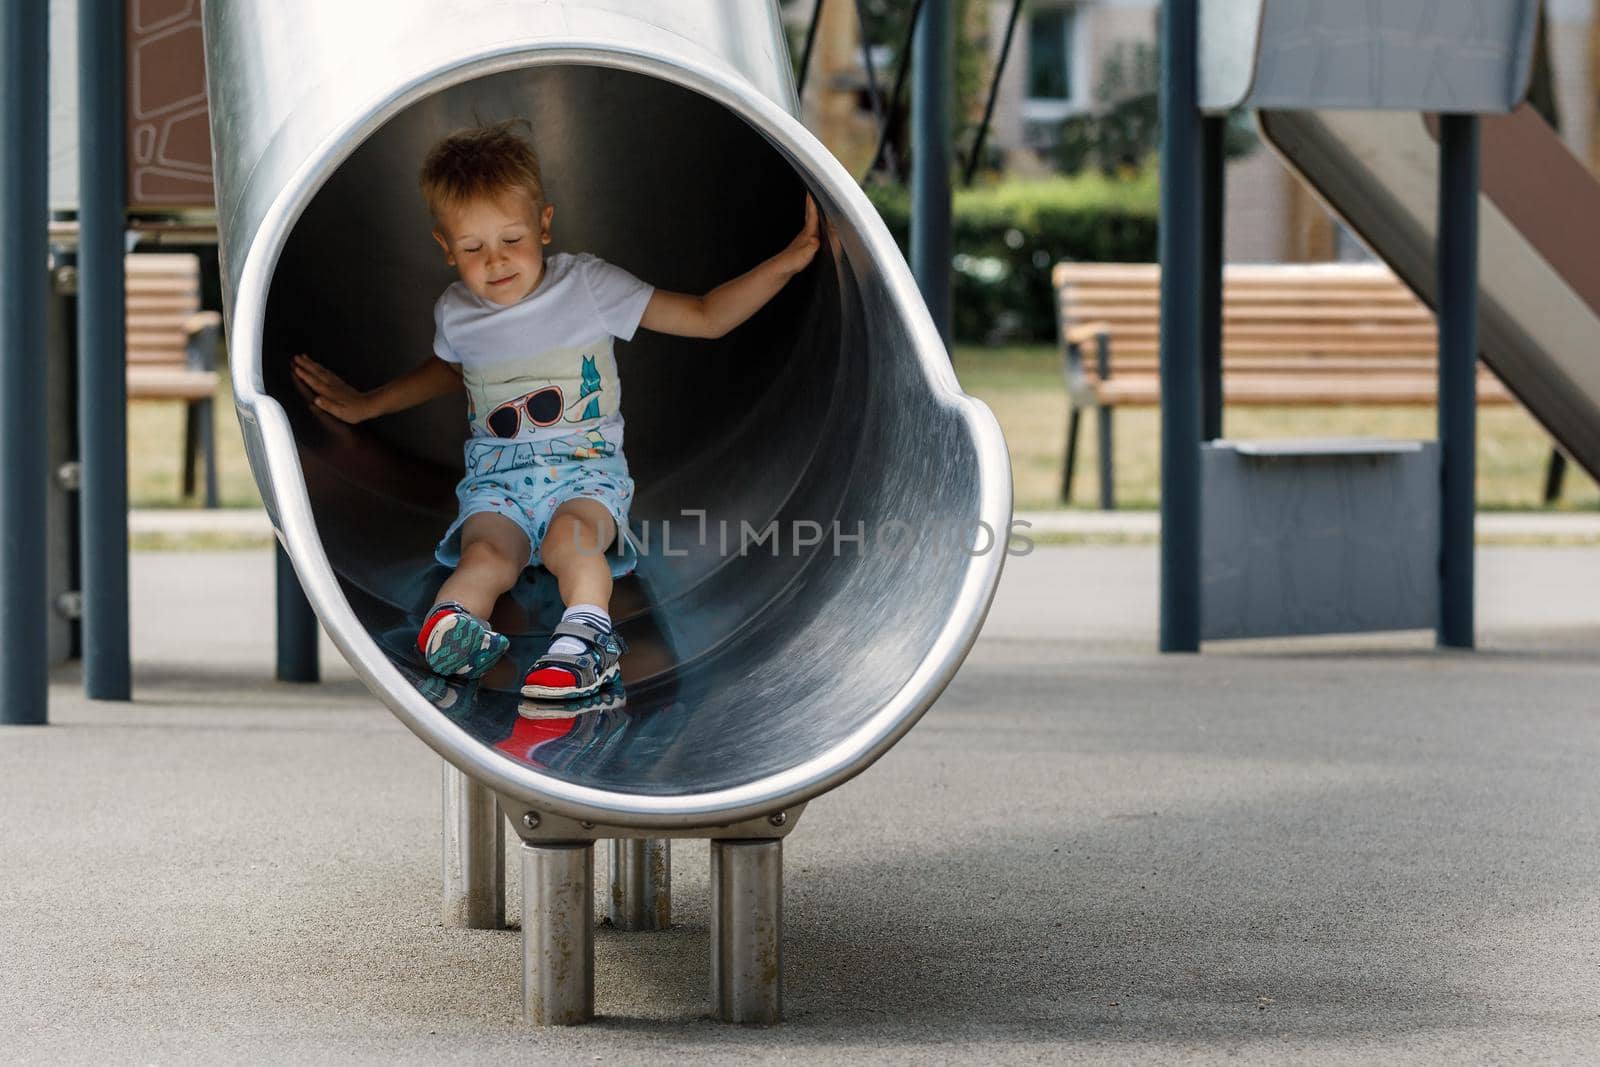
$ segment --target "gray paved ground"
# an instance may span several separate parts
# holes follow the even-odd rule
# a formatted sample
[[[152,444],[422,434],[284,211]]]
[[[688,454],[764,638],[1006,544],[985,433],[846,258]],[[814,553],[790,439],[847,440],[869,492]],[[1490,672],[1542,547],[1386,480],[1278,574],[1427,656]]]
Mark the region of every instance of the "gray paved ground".
[[[1012,562],[984,639],[945,697],[881,764],[809,810],[787,845],[788,1024],[775,1030],[724,1028],[707,1020],[705,847],[681,846],[675,858],[677,929],[658,935],[597,934],[598,1023],[578,1031],[532,1032],[517,1023],[517,933],[444,930],[437,921],[437,763],[327,654],[329,683],[304,689],[272,684],[269,555],[141,555],[135,559],[137,703],[89,706],[67,674],[53,690],[55,726],[0,731],[0,1062],[385,1061],[744,1062],[756,1057],[865,1062],[1585,1060],[1600,1048],[1600,550],[1548,548],[1480,551],[1482,652],[1437,655],[1424,635],[1239,644],[1177,659],[1153,655],[1155,551],[1139,548],[1049,548]]]

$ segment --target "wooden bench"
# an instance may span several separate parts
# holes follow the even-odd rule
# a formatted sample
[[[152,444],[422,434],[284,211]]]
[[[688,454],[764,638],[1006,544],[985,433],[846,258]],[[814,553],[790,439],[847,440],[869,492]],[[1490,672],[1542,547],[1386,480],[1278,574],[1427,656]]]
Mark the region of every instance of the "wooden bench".
[[[1433,405],[1437,389],[1436,327],[1433,313],[1384,265],[1335,263],[1307,265],[1230,265],[1223,270],[1223,400],[1226,405],[1290,406],[1313,405]],[[1115,508],[1112,413],[1117,406],[1159,405],[1159,265],[1060,263],[1053,272],[1070,410],[1061,494],[1063,502],[1070,501],[1081,412],[1092,407],[1097,412],[1101,508]],[[1478,397],[1480,404],[1510,404],[1514,397],[1485,369],[1479,368]]]
[[[214,508],[218,501],[214,422],[214,398],[218,383],[217,364],[222,342],[222,320],[215,311],[200,311],[200,269],[198,257],[192,254],[138,253],[126,257],[127,393],[130,401],[181,400],[186,410],[182,494],[187,497],[195,495],[197,464],[204,459],[204,504]]]

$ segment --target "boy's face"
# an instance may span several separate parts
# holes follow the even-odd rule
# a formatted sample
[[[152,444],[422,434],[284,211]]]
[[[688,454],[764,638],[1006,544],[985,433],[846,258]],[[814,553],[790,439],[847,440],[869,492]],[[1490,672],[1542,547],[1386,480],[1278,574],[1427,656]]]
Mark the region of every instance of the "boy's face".
[[[434,236],[444,250],[448,262],[457,269],[461,278],[474,294],[497,305],[511,305],[529,295],[542,279],[544,264],[542,248],[547,238],[555,207],[546,205],[542,211],[525,191],[509,190],[497,196],[463,202],[440,211]]]

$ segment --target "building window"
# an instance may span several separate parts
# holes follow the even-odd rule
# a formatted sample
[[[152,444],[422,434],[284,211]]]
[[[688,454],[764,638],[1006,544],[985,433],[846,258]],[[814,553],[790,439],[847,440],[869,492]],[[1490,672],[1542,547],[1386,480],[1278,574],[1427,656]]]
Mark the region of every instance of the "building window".
[[[1088,108],[1083,82],[1077,7],[1073,5],[1041,6],[1032,12],[1028,27],[1028,60],[1025,95],[1022,105],[1023,143],[1032,148],[1047,151],[1059,141],[1062,121]]]
[[[1027,95],[1030,100],[1070,102],[1074,99],[1076,9],[1071,7],[1039,10],[1032,15],[1029,30],[1029,62]]]

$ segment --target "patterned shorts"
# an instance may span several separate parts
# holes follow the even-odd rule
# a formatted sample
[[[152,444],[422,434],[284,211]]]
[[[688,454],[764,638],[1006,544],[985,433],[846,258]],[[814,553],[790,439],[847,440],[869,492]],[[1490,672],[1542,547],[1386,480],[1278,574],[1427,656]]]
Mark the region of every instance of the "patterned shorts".
[[[614,578],[631,573],[637,564],[637,551],[628,534],[628,515],[635,487],[622,454],[584,459],[554,459],[529,445],[489,439],[469,438],[464,449],[466,475],[458,485],[459,514],[436,547],[436,560],[453,568],[460,561],[462,524],[472,515],[487,512],[503,515],[519,525],[531,542],[529,566],[541,565],[540,545],[557,508],[568,500],[591,497],[607,507],[617,526],[617,538],[606,555]]]

